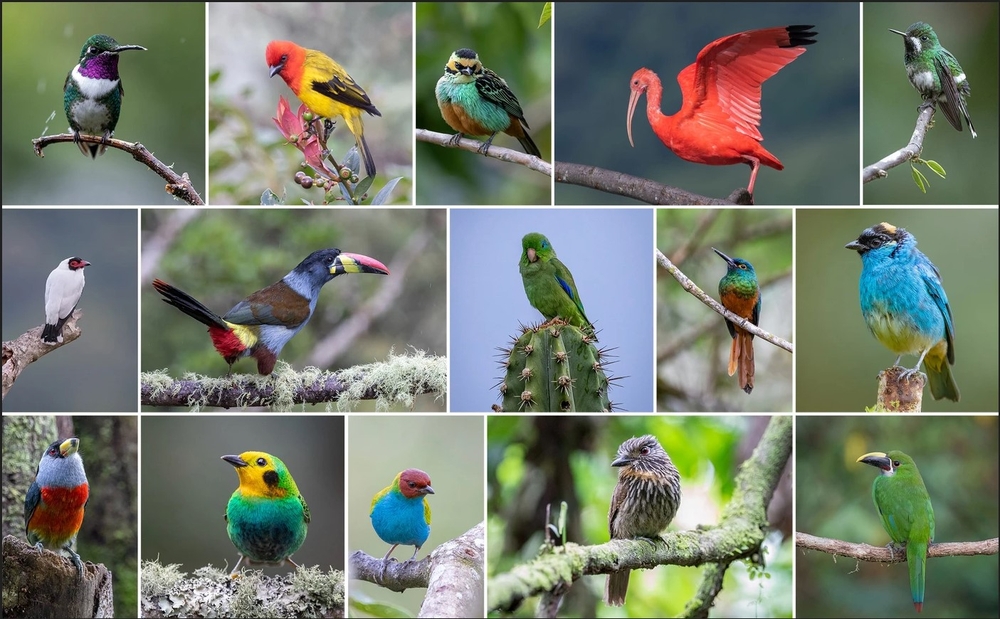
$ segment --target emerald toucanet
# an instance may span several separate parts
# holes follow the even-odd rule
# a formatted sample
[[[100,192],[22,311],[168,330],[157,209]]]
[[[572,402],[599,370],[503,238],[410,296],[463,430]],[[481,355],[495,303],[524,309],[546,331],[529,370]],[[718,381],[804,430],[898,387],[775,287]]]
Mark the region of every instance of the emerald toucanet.
[[[305,326],[314,311],[323,285],[337,276],[348,273],[369,273],[389,275],[387,267],[377,260],[363,255],[346,253],[334,248],[314,251],[280,281],[250,295],[221,317],[188,294],[158,279],[153,280],[153,287],[164,297],[164,301],[206,325],[215,348],[230,366],[241,357],[250,356],[256,358],[258,372],[262,375],[270,374],[284,345]]]
[[[572,325],[582,329],[596,340],[593,327],[586,315],[572,275],[568,269],[558,258],[549,240],[542,234],[533,232],[525,235],[522,240],[522,251],[519,268],[527,298],[532,306],[542,313],[546,320],[559,318]]]
[[[913,459],[902,451],[891,451],[887,453],[874,452],[863,455],[857,461],[877,467],[881,473],[874,481],[872,489],[873,499],[884,528],[894,543],[906,545],[906,553],[912,599],[917,613],[922,610],[925,588],[925,571],[928,546],[934,540],[935,519],[929,495]]]

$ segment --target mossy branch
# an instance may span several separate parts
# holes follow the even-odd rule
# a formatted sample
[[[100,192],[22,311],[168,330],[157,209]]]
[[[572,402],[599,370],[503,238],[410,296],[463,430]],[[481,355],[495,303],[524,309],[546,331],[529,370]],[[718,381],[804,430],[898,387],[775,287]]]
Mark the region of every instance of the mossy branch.
[[[934,106],[925,105],[920,107],[914,130],[907,145],[899,149],[873,164],[865,167],[862,171],[862,182],[867,183],[876,179],[888,177],[888,170],[920,156],[925,138],[935,111]]]
[[[376,409],[382,411],[401,406],[412,408],[416,395],[436,393],[442,400],[447,392],[447,358],[425,355],[421,350],[409,355],[394,355],[391,351],[387,361],[357,366],[334,372],[322,371],[312,366],[298,373],[285,362],[279,361],[274,372],[269,377],[250,374],[234,374],[228,377],[214,378],[189,373],[178,379],[171,378],[165,371],[145,372],[141,374],[141,404],[149,406],[244,408],[254,406],[264,406],[286,412],[296,405],[327,403],[336,403],[337,410],[350,410],[359,400],[376,400]]]
[[[105,140],[100,136],[81,134],[78,137],[71,133],[41,136],[32,140],[35,154],[39,157],[44,158],[43,149],[47,146],[54,143],[81,141],[85,143],[100,144],[127,152],[137,161],[145,165],[166,181],[165,191],[191,205],[205,205],[197,190],[193,186],[187,173],[178,174],[159,160],[139,142],[128,142],[113,138]]]
[[[324,572],[318,567],[301,567],[288,574],[270,577],[257,570],[244,569],[237,578],[230,578],[227,572],[208,566],[197,569],[191,576],[181,571],[177,564],[162,565],[157,561],[144,561],[141,566],[141,580],[140,603],[142,617],[329,617],[344,618],[344,571],[333,569]]]
[[[508,162],[518,164],[550,177],[552,176],[552,164],[538,157],[519,151],[491,144],[485,156]],[[456,144],[452,142],[454,135],[440,133],[418,128],[416,132],[416,140],[438,145],[443,147],[456,148],[480,154],[479,149],[483,146],[483,142],[467,138],[460,139]]]
[[[41,336],[44,326],[35,327],[11,341],[4,341],[2,345],[2,400],[6,397],[20,373],[29,365],[49,353],[78,339],[82,333],[82,329],[76,324],[83,315],[82,309],[75,309],[72,314],[63,325],[62,334],[63,341],[51,344],[42,341]]]
[[[422,560],[398,562],[394,557],[386,564],[379,558],[375,558],[361,551],[356,551],[350,555],[349,569],[351,578],[377,584],[395,592],[401,592],[413,588],[427,588],[427,593],[417,617],[475,617],[483,615],[485,540],[485,523],[481,522],[461,535],[440,545]]]
[[[897,550],[892,550],[886,546],[873,546],[862,543],[852,543],[844,541],[814,536],[806,533],[795,532],[795,545],[800,548],[818,551],[833,555],[846,557],[868,562],[891,563],[901,563],[906,561],[906,554]],[[998,555],[999,537],[980,541],[968,542],[931,543],[928,548],[928,557]]]
[[[114,617],[112,574],[104,565],[85,561],[82,579],[72,562],[68,558],[47,550],[40,551],[17,538],[8,534],[2,541],[4,595],[3,593],[3,615],[13,617]]]
[[[658,249],[654,249],[654,256],[658,263],[679,282],[684,289],[710,308],[746,331],[790,353],[795,352],[791,343],[760,328],[748,320],[739,316],[728,310],[702,290],[662,253]]]
[[[527,598],[570,585],[582,576],[611,573],[623,569],[647,569],[662,565],[696,566],[711,563],[720,565],[705,572],[706,583],[719,580],[731,561],[757,556],[764,540],[767,523],[766,510],[792,450],[792,416],[773,416],[750,458],[742,464],[735,480],[735,489],[717,525],[700,527],[693,531],[671,532],[652,543],[648,540],[612,540],[603,544],[587,546],[571,543],[558,547],[543,547],[538,557],[490,580],[488,588],[488,609],[506,611],[512,610]],[[722,587],[705,584],[685,612],[699,617],[699,609],[708,609]]]
[[[744,189],[736,189],[727,199],[717,199],[699,195],[677,188],[646,179],[594,166],[563,162],[555,162],[555,182],[572,184],[634,199],[648,204],[661,205],[723,205],[752,204],[752,196]]]

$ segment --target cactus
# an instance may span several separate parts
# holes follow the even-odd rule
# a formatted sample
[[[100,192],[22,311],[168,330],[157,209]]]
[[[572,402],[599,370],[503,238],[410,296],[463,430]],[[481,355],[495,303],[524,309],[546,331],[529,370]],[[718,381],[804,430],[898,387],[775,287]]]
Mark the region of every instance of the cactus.
[[[606,350],[599,350],[594,344],[595,338],[557,318],[534,326],[522,326],[520,335],[513,338],[510,347],[501,349],[503,358],[499,364],[507,371],[499,385],[502,407],[494,406],[494,410],[500,412],[611,412],[614,404],[608,398],[608,388],[615,378],[608,378],[604,368],[608,356]]]

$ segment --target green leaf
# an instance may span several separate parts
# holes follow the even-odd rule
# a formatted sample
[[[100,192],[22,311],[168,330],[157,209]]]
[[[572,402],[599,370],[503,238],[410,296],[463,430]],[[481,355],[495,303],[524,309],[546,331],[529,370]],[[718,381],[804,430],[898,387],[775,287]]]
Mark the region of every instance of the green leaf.
[[[940,164],[933,160],[926,160],[925,162],[928,167],[942,178],[946,178],[946,172],[944,168]]]
[[[540,28],[551,18],[552,10],[552,2],[545,2],[542,9],[538,26]]]
[[[260,204],[266,206],[270,206],[281,205],[283,202],[271,189],[267,188],[261,195],[260,200]]]
[[[408,618],[413,616],[405,608],[388,603],[369,601],[365,602],[357,599],[352,595],[350,599],[350,607],[374,617],[393,618]]]
[[[359,202],[363,196],[367,193],[374,180],[374,176],[369,176],[360,180],[355,187],[355,194],[358,198]]]
[[[922,193],[926,193],[925,181],[926,180],[923,174],[919,172],[916,168],[911,166],[912,175],[915,183],[921,191]]]
[[[381,205],[388,201],[391,193],[401,179],[403,177],[396,177],[396,178],[389,180],[386,184],[371,201],[371,205]]]

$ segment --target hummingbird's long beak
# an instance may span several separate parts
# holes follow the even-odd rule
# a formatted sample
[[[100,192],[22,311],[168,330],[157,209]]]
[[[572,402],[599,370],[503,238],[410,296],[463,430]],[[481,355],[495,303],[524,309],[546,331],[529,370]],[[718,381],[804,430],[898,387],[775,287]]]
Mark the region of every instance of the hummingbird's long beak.
[[[722,252],[713,247],[713,251],[718,254],[721,258],[725,260],[729,266],[736,267],[736,264],[734,260]]]
[[[116,53],[123,51],[134,50],[147,51],[145,47],[137,45],[120,45],[112,51]]]
[[[892,29],[888,29],[889,31],[902,36],[904,37],[907,35],[905,34],[907,33]]]

